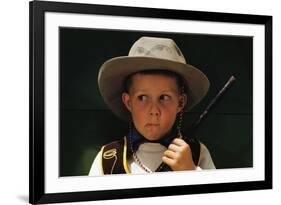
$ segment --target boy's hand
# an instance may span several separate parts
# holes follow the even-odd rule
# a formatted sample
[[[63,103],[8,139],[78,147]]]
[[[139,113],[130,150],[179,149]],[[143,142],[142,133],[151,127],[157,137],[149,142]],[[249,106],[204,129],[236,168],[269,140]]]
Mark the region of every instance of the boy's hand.
[[[174,171],[190,170],[194,170],[196,169],[196,165],[195,167],[192,157],[192,153],[190,148],[188,144],[183,140],[179,138],[175,138],[169,146],[167,150],[164,152],[164,156],[162,157],[162,161],[168,165]]]

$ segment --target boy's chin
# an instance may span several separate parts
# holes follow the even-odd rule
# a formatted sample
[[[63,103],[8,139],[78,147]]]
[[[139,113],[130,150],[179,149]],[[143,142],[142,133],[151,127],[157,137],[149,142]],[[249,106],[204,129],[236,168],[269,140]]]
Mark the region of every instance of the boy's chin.
[[[156,141],[161,139],[163,137],[159,134],[148,134],[144,135],[145,138],[150,141]]]

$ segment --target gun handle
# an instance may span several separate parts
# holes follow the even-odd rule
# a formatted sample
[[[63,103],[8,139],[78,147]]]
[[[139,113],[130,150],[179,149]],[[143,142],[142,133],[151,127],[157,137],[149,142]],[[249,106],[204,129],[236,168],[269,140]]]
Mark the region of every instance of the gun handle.
[[[185,138],[187,139],[183,139],[185,140],[187,144],[189,144],[191,151],[192,151],[192,155],[193,161],[196,167],[197,165],[198,167],[200,157],[201,149],[201,145],[198,139],[196,138]]]

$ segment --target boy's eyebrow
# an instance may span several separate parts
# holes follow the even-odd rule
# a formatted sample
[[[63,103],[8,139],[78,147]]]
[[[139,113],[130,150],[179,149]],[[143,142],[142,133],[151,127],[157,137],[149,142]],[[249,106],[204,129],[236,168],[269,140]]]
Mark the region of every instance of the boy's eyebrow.
[[[172,89],[168,90],[164,90],[160,92],[174,92],[178,90]]]
[[[145,92],[149,91],[149,89],[134,89],[135,92]],[[164,90],[160,91],[161,93],[166,92],[175,92],[179,91],[174,89],[170,89],[168,90]]]
[[[133,89],[135,88],[131,89],[135,92],[147,92],[147,90],[141,89]]]

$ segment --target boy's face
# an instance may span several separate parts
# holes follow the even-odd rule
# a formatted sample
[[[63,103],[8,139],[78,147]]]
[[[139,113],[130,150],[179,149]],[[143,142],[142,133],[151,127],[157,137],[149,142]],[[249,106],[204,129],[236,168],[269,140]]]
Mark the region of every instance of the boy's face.
[[[122,98],[123,102],[132,115],[132,119],[136,128],[146,139],[151,140],[157,140],[161,138],[170,131],[176,119],[177,113],[181,111],[184,107],[186,103],[186,95],[180,95],[178,86],[175,78],[157,74],[136,74],[132,76],[132,83],[129,89],[129,93],[123,93]]]

